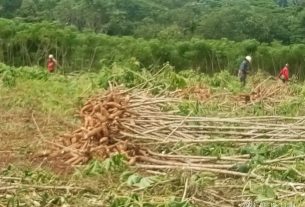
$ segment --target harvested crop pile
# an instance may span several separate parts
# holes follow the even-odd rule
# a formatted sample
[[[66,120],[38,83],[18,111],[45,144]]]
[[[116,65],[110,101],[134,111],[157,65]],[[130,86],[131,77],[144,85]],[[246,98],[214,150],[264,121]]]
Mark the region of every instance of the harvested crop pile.
[[[130,97],[128,95],[124,96],[124,92],[120,91],[110,91],[103,95],[94,97],[93,97],[86,102],[84,106],[80,111],[80,116],[82,119],[82,127],[76,130],[71,133],[67,133],[63,135],[53,143],[53,147],[55,147],[55,151],[50,156],[50,158],[57,158],[59,157],[64,160],[67,165],[75,165],[84,164],[94,157],[98,157],[100,159],[104,159],[115,153],[125,154],[127,158],[133,157],[140,153],[137,146],[134,145],[126,140],[119,140],[119,133],[123,126],[120,124],[120,120],[131,116],[127,109]]]
[[[236,143],[240,144],[253,143],[270,143],[274,142],[281,143],[305,141],[305,137],[302,132],[305,128],[302,124],[303,118],[263,117],[225,118],[191,117],[180,116],[170,112],[165,112],[161,110],[170,102],[174,103],[179,100],[160,97],[153,97],[144,91],[127,91],[116,89],[94,97],[88,100],[80,111],[80,116],[83,122],[81,127],[73,132],[65,134],[53,142],[53,146],[56,150],[49,156],[54,157],[60,156],[66,164],[73,165],[84,164],[94,157],[104,159],[115,153],[123,153],[131,164],[137,161],[146,163],[163,164],[174,166],[184,166],[185,161],[189,162],[188,158],[196,163],[207,158],[195,158],[182,155],[172,156],[155,153],[146,148],[158,150],[158,146],[163,145],[171,146],[177,143],[193,144],[224,143]],[[227,167],[214,165],[213,167],[231,169],[235,163],[236,159],[230,163],[226,162]],[[173,160],[181,162],[181,165],[176,162],[171,163],[167,162]],[[199,170],[197,164],[193,166]],[[294,133],[287,134],[288,130]]]
[[[259,186],[268,181],[268,185],[276,191],[276,196],[284,198],[286,193],[294,193],[295,188],[299,194],[305,192],[305,185],[300,181],[303,181],[303,175],[297,168],[287,167],[292,163],[296,163],[304,159],[304,155],[288,153],[262,160],[254,153],[250,151],[242,152],[239,149],[253,143],[264,143],[279,149],[286,143],[298,143],[305,142],[304,127],[305,117],[236,117],[230,118],[179,116],[173,111],[168,113],[163,111],[170,102],[173,107],[179,99],[168,98],[157,96],[152,96],[145,90],[126,90],[115,88],[88,100],[80,111],[80,116],[82,120],[82,126],[70,133],[65,134],[51,142],[52,150],[48,155],[49,159],[63,160],[66,164],[71,166],[85,164],[91,159],[96,158],[102,160],[118,153],[124,154],[129,164],[139,169],[150,170],[178,170],[199,171],[215,175],[220,180],[205,190],[217,193],[207,199],[212,203],[217,203],[221,205],[217,197],[223,191],[227,191],[229,184],[222,184],[229,181],[239,183],[238,189],[248,189],[243,182],[248,182]],[[196,147],[219,143],[229,144],[234,152],[233,154],[213,156],[201,156],[191,151]],[[269,177],[275,172],[294,172],[297,182]],[[236,201],[230,200],[230,194],[222,202],[232,204],[241,203],[251,197],[251,193],[247,194],[245,190],[243,197],[236,197]],[[243,177],[245,180],[236,180],[236,177]],[[206,197],[206,193],[201,194],[197,196]]]

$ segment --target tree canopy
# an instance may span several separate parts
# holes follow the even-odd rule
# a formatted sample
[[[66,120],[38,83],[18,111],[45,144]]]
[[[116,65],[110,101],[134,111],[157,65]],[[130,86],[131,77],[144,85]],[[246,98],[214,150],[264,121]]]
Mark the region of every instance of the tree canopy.
[[[261,42],[270,42],[274,40],[282,41],[284,43],[299,43],[305,41],[303,36],[305,28],[305,9],[304,11],[305,0],[187,0],[99,0],[0,0],[0,17],[11,18],[20,18],[27,22],[39,22],[43,20],[54,21],[64,25],[74,26],[81,31],[89,30],[110,35],[143,37],[148,39],[155,38],[165,38],[188,39],[195,37],[213,39],[226,38],[237,41],[248,39],[255,39]]]

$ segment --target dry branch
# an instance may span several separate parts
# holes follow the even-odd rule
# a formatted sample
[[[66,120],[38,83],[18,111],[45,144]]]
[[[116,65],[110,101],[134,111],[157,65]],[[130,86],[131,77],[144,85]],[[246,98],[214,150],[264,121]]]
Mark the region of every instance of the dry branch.
[[[201,167],[185,166],[166,165],[151,165],[141,164],[137,164],[136,167],[140,169],[161,170],[180,170],[197,171],[212,172],[210,173],[221,174],[231,176],[246,177],[251,178],[255,178],[260,179],[257,176],[245,173],[236,172],[234,171],[217,169]]]

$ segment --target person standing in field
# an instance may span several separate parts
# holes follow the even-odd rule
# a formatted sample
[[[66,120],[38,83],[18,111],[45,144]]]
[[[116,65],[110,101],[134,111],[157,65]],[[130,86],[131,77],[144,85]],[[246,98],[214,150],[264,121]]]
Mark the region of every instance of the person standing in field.
[[[246,80],[248,72],[250,68],[250,64],[252,60],[251,56],[246,56],[242,63],[240,65],[238,75],[240,79],[241,85],[244,87],[246,84]]]
[[[285,82],[289,81],[289,66],[287,63],[281,70],[278,76],[278,78],[282,80],[283,83],[287,83]]]
[[[48,58],[47,65],[48,72],[53,73],[55,70],[56,64],[57,66],[57,62],[56,60],[52,54],[50,54]]]

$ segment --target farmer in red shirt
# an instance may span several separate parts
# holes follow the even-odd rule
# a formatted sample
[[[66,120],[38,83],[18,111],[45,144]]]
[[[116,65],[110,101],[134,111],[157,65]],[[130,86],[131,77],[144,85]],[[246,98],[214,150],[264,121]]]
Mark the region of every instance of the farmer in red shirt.
[[[49,72],[51,73],[55,71],[55,66],[56,68],[57,62],[55,58],[54,58],[52,54],[50,54],[48,59],[47,66]]]
[[[289,79],[289,68],[288,70],[289,65],[287,63],[284,68],[282,68],[278,76],[278,78],[280,78],[283,82],[284,83],[288,81]]]

